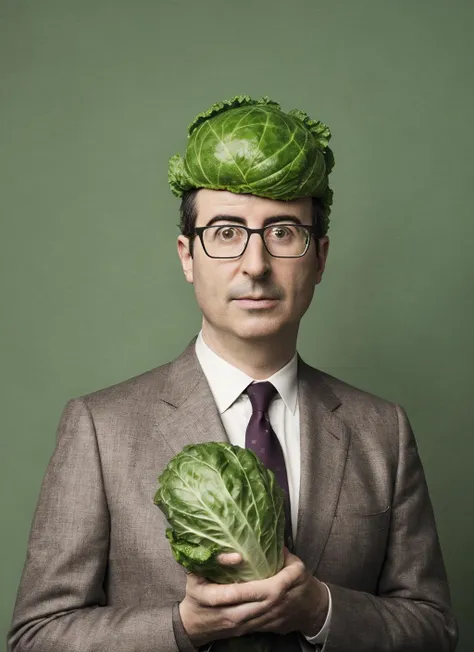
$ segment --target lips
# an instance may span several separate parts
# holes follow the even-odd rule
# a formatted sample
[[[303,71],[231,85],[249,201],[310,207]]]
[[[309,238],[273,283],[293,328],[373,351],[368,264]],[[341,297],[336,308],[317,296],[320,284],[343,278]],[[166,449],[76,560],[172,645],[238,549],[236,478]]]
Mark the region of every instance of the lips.
[[[271,298],[261,297],[257,298],[247,297],[243,297],[235,300],[238,306],[245,309],[269,309],[275,306],[277,302],[277,299]]]

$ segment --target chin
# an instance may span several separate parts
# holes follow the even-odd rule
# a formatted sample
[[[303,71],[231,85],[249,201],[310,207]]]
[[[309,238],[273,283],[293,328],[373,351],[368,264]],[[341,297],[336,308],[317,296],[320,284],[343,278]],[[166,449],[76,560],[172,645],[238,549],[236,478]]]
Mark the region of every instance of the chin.
[[[279,322],[263,319],[260,315],[253,320],[251,320],[247,323],[238,324],[234,323],[229,330],[237,337],[244,340],[257,340],[273,338],[279,336],[286,330],[285,325]]]

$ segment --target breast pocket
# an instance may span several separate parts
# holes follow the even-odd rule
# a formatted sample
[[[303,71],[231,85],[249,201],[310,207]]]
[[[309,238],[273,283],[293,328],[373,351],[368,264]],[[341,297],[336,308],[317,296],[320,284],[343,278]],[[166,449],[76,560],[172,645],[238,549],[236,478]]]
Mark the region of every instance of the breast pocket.
[[[375,593],[379,576],[385,559],[391,519],[391,507],[381,508],[375,507],[375,512],[370,508],[362,511],[346,510],[337,512],[334,519],[321,564],[321,571],[330,573],[331,577],[328,581],[341,584],[349,588]]]
[[[345,520],[346,519],[378,519],[382,522],[387,515],[390,515],[391,510],[390,505],[386,506],[370,505],[364,505],[363,507],[357,506],[352,507],[346,505],[346,506],[337,510],[335,515],[335,519]]]

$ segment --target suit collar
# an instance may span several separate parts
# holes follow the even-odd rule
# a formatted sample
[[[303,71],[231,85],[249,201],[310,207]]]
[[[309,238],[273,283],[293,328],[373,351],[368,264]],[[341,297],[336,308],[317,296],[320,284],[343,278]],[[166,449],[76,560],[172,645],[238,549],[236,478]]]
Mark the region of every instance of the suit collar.
[[[195,337],[179,357],[168,364],[166,378],[160,395],[161,401],[155,405],[156,411],[155,419],[157,429],[154,435],[159,439],[164,439],[175,456],[184,446],[193,443],[203,443],[212,441],[229,442],[208,383],[198,362],[195,351]]]
[[[165,402],[175,407],[179,407],[197,387],[205,377],[196,355],[196,343],[197,337],[194,337],[180,356],[166,365],[166,381],[160,392],[160,398]],[[306,364],[298,354],[297,356],[298,391],[300,395],[302,389],[311,388],[310,393],[311,403],[318,402],[327,410],[331,412],[341,405],[341,401],[325,380],[322,372]]]
[[[251,377],[215,353],[205,342],[201,332],[198,336],[195,345],[195,349],[198,360],[211,389],[220,414],[226,411],[241,395],[245,390],[255,379]],[[274,385],[279,395],[290,411],[294,414],[297,406],[297,355],[295,354],[290,361],[274,374],[266,379]]]
[[[166,365],[166,381],[160,393],[160,399],[171,406],[177,408],[184,403],[201,382],[203,377],[202,370],[199,365],[195,354],[195,346],[196,338],[193,338],[186,348],[179,357]]]
[[[310,398],[310,404],[318,403],[327,411],[332,412],[338,408],[341,404],[341,400],[334,392],[330,386],[326,381],[323,372],[305,363],[298,354],[298,392],[300,396],[303,392],[306,398]],[[309,397],[304,393],[307,391],[309,392]]]

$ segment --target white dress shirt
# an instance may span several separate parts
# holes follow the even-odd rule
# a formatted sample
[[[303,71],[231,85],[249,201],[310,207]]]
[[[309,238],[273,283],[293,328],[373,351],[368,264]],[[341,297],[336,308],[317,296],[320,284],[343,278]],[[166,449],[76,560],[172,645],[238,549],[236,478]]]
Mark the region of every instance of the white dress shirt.
[[[244,391],[255,380],[217,355],[205,342],[200,331],[195,345],[196,355],[208,382],[227,435],[231,443],[245,448],[245,434],[252,412],[252,408],[249,397]],[[281,445],[286,466],[291,508],[292,534],[295,541],[299,501],[300,475],[300,434],[297,383],[297,353],[291,360],[282,368],[266,380],[274,385],[278,393],[270,404],[268,415],[272,427]],[[328,588],[329,606],[327,618],[320,632],[315,637],[305,637],[308,642],[314,645],[323,645],[326,640],[331,619],[332,607],[331,596]]]

